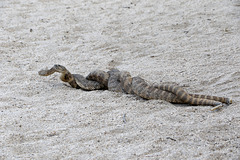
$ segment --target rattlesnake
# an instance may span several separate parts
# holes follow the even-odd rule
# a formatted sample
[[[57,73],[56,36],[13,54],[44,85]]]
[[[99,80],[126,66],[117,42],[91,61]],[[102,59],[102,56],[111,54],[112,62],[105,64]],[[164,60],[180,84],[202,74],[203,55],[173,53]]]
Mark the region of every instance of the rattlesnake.
[[[64,82],[69,83],[73,88],[86,90],[88,91],[104,89],[102,90],[108,90],[116,92],[121,92],[129,94],[134,94],[145,99],[158,99],[167,101],[171,103],[181,103],[195,105],[205,105],[214,106],[213,110],[217,109],[223,106],[223,103],[227,104],[231,104],[232,100],[228,98],[212,96],[204,95],[193,94],[189,94],[181,87],[177,85],[164,84],[156,85],[150,85],[143,79],[139,77],[131,77],[130,73],[125,71],[120,71],[117,69],[112,69],[107,72],[101,70],[97,70],[92,72],[86,77],[79,74],[71,74],[64,66],[60,65],[55,65],[50,69],[41,70],[37,73],[42,76],[48,76],[56,72],[61,73],[60,79]]]

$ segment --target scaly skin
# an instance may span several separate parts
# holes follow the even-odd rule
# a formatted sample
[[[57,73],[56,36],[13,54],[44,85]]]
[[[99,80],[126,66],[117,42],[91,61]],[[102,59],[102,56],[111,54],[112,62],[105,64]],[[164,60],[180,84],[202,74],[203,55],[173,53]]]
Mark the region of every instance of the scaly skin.
[[[158,99],[167,101],[173,103],[183,103],[193,105],[207,105],[214,106],[213,110],[217,109],[223,106],[223,103],[230,104],[232,103],[232,100],[228,98],[212,96],[204,95],[193,94],[189,94],[182,88],[176,85],[163,84],[157,85],[150,85],[144,81],[144,79],[137,77],[131,77],[130,73],[124,71],[120,72],[118,69],[113,69],[107,72],[99,70],[94,71],[89,74],[86,78],[84,76],[77,74],[71,74],[64,66],[58,65],[54,65],[51,69],[47,70],[42,70],[37,73],[42,76],[48,76],[56,72],[61,73],[60,79],[64,82],[68,83],[74,88],[86,90],[90,91],[92,90],[107,89],[111,91],[120,92],[124,92],[130,94],[134,94],[141,97],[145,99]]]
[[[66,82],[70,84],[73,88],[80,88],[76,82],[75,78],[74,77],[64,66],[58,65],[54,65],[51,69],[47,70],[49,69],[41,70],[37,73],[42,76],[48,76],[56,72],[62,73],[61,74],[60,79],[64,82]]]

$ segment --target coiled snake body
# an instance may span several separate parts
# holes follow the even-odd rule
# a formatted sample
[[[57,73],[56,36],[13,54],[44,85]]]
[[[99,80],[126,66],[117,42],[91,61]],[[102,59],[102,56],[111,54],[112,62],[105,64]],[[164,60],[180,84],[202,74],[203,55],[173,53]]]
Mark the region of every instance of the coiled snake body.
[[[205,95],[191,94],[187,93],[184,89],[179,86],[175,85],[164,84],[156,85],[150,85],[143,79],[139,77],[131,77],[130,73],[125,71],[121,71],[121,72],[117,69],[112,69],[107,72],[99,70],[94,71],[89,74],[86,78],[79,74],[71,74],[64,66],[60,65],[54,65],[51,69],[47,69],[39,71],[39,75],[44,76],[48,76],[56,72],[61,73],[60,79],[64,82],[69,83],[73,88],[86,90],[88,91],[104,89],[116,92],[121,92],[129,94],[134,94],[141,97],[145,99],[158,99],[167,101],[173,103],[181,103],[193,105],[205,105],[214,106],[213,110],[217,109],[223,106],[223,103],[230,104],[232,103],[232,100],[228,98],[212,96]]]

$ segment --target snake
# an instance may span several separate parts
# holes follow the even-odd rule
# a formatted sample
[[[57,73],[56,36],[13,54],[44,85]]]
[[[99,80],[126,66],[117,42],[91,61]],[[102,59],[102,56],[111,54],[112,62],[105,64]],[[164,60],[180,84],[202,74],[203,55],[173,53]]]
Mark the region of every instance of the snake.
[[[53,74],[56,72],[61,73],[60,78],[62,81],[68,83],[72,87],[77,89],[81,89],[86,91],[101,90],[107,90],[115,92],[119,92],[128,94],[132,94],[148,100],[154,99],[159,100],[163,100],[171,103],[182,104],[197,105],[210,106],[214,107],[210,110],[215,110],[223,107],[223,104],[232,104],[232,99],[224,97],[212,96],[209,95],[191,94],[184,90],[181,86],[174,84],[155,84],[153,85],[148,83],[142,78],[138,76],[132,77],[129,72],[125,71],[119,71],[118,69],[114,68],[106,72],[101,70],[97,70],[90,72],[85,78],[83,75],[70,73],[63,65],[55,64],[52,68],[48,69],[42,69],[37,73],[41,76],[48,76]]]

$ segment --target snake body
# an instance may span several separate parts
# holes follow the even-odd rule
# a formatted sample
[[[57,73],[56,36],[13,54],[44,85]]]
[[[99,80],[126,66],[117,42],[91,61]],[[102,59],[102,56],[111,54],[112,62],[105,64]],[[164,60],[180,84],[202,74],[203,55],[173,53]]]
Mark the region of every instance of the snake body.
[[[125,71],[120,71],[117,69],[112,69],[107,72],[101,70],[97,70],[90,73],[86,78],[79,74],[71,74],[64,66],[60,65],[54,65],[51,69],[47,69],[39,71],[39,75],[44,76],[48,76],[56,72],[61,73],[60,79],[64,82],[68,83],[74,88],[81,89],[89,91],[102,89],[117,92],[121,92],[129,94],[133,94],[146,99],[156,99],[163,100],[167,101],[171,103],[181,103],[193,105],[205,105],[214,106],[213,110],[223,106],[223,103],[229,104],[233,103],[231,99],[223,97],[212,96],[206,95],[190,94],[186,92],[183,88],[177,85],[162,84],[158,85],[149,85],[145,80],[140,77],[131,77],[130,73]]]

